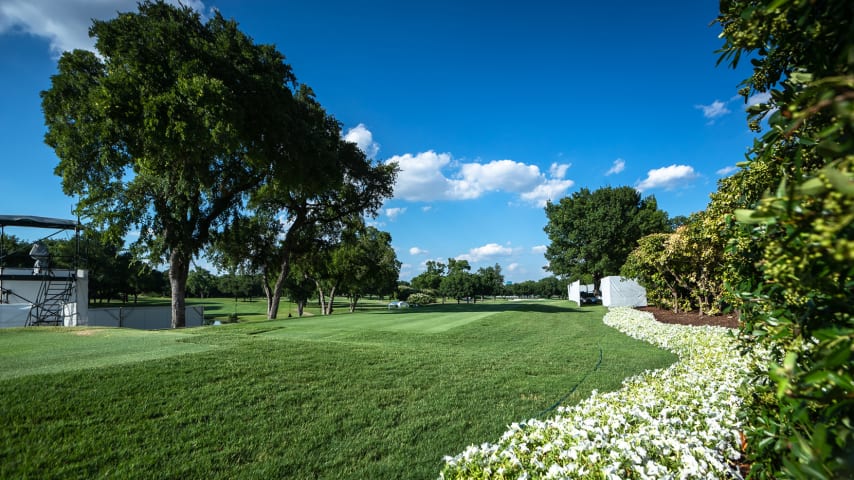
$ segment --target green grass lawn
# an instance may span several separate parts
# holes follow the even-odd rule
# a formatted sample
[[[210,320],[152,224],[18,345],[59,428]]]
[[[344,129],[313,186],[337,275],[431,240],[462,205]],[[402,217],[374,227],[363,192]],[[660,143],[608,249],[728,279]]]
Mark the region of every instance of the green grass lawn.
[[[509,423],[535,417],[575,388],[565,402],[573,404],[594,390],[617,390],[623,377],[673,363],[675,356],[629,338],[602,324],[603,307],[572,309],[567,302],[500,302],[471,305],[435,305],[417,309],[388,311],[376,303],[359,312],[332,315],[253,322],[168,332],[128,332],[116,329],[65,329],[34,328],[0,331],[0,478],[436,478],[443,455],[458,453],[469,444],[495,440]]]

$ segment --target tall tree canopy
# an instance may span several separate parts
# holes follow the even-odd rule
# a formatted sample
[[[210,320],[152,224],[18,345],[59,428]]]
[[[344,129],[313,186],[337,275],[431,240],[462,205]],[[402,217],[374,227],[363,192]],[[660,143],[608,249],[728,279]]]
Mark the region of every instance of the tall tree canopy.
[[[545,256],[549,263],[547,270],[559,275],[567,275],[572,278],[579,278],[585,274],[593,275],[595,290],[599,289],[600,279],[605,276],[618,274],[629,254],[636,246],[639,239],[647,234],[668,231],[669,227],[666,213],[658,209],[654,196],[642,198],[639,192],[630,186],[616,188],[606,187],[593,191],[583,188],[555,204],[550,202],[545,207],[548,223],[544,229],[550,240]]]
[[[372,161],[354,144],[341,139],[341,125],[318,104],[310,88],[301,86],[295,95],[301,138],[287,154],[286,158],[306,167],[299,175],[300,183],[293,184],[293,175],[277,174],[254,195],[248,218],[235,217],[225,228],[216,243],[219,259],[229,264],[242,263],[261,273],[264,279],[268,303],[267,314],[271,320],[277,317],[281,296],[289,281],[292,263],[299,260],[315,261],[299,257],[316,255],[339,238],[342,233],[365,215],[375,215],[384,199],[391,197],[398,168],[396,164],[378,164]],[[246,226],[251,226],[253,238],[248,238],[245,231]]]
[[[172,326],[184,326],[184,295],[191,258],[209,243],[210,233],[242,206],[246,195],[271,175],[288,176],[294,181],[304,177],[308,168],[286,154],[299,136],[295,122],[294,77],[282,54],[270,45],[257,45],[217,11],[206,23],[191,9],[148,0],[140,3],[136,13],[122,13],[109,21],[94,21],[90,29],[98,54],[82,50],[63,53],[49,89],[41,94],[47,128],[46,143],[54,148],[60,162],[56,169],[66,194],[79,196],[78,213],[91,219],[92,224],[106,226],[112,238],[121,238],[133,228],[141,232],[135,249],[158,260],[168,259],[172,296]]]

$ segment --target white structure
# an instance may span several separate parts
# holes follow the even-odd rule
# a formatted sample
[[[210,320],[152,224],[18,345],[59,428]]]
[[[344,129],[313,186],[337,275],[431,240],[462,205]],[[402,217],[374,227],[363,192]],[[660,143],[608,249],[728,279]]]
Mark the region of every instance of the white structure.
[[[88,311],[87,326],[116,327],[150,330],[171,329],[171,307],[165,306],[163,307],[118,307],[94,308]],[[204,324],[204,306],[190,306],[185,308],[185,327],[196,327]]]
[[[602,277],[600,289],[602,296],[602,305],[608,307],[613,307],[626,306],[630,307],[647,306],[647,301],[645,288],[640,285],[634,280],[616,276]]]
[[[584,285],[580,284],[580,279],[568,285],[568,297],[569,301],[573,301],[580,306],[581,304],[581,292],[590,293],[594,292],[594,284],[586,284]]]
[[[4,242],[0,241],[0,327],[21,327],[29,325],[83,326],[109,326],[148,329],[171,328],[171,307],[97,309],[89,310],[88,271],[80,269],[65,269],[53,268],[50,252],[41,240],[36,240],[29,252],[29,257],[35,261],[34,268],[8,268],[4,266],[8,252],[3,251]],[[0,215],[0,240],[5,236],[5,226],[65,230],[74,230],[76,235],[82,228],[78,221],[43,217],[15,215]],[[186,326],[198,326],[204,323],[204,307],[186,307]],[[78,265],[76,255],[71,265]]]
[[[0,268],[0,291],[2,295],[0,306],[0,327],[20,327],[39,322],[50,324],[67,326],[85,324],[88,312],[88,270],[53,269],[49,275],[37,273],[31,268]]]

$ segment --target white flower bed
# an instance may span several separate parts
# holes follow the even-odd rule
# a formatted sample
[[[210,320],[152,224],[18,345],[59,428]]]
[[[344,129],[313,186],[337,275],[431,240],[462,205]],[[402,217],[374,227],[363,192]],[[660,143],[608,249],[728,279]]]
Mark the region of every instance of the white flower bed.
[[[626,379],[619,391],[601,394],[594,391],[591,397],[574,406],[558,409],[556,417],[542,421],[533,419],[521,424],[513,423],[497,443],[469,447],[457,456],[447,457],[440,478],[485,478],[706,479],[741,478],[734,464],[740,457],[739,449],[741,425],[737,417],[743,395],[749,387],[748,376],[753,360],[739,355],[734,336],[723,327],[695,327],[663,324],[654,320],[651,314],[627,308],[617,308],[606,314],[604,322],[626,334],[674,352],[681,359],[666,369],[651,371]]]

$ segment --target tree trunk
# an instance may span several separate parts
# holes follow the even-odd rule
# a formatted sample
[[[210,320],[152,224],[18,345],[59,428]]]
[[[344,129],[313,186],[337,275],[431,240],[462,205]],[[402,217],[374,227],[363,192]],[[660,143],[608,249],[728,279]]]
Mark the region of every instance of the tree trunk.
[[[177,249],[173,249],[170,255],[170,267],[169,276],[171,288],[171,305],[172,311],[171,328],[180,328],[185,327],[186,323],[185,299],[186,291],[186,286],[189,270],[190,256],[181,252]]]
[[[359,296],[354,294],[349,297],[350,300],[349,305],[349,309],[350,313],[354,313],[356,308],[356,305],[360,297]]]
[[[594,273],[593,276],[594,291],[594,295],[598,295],[601,296],[601,289],[600,291],[602,275],[599,273]]]
[[[277,278],[272,292],[268,296],[268,307],[267,318],[272,320],[277,318],[278,311],[280,304],[285,282],[290,270],[290,262],[287,254],[281,265],[280,272]]]
[[[304,309],[306,302],[305,300],[298,300],[296,303],[298,316],[301,317],[303,316]]]
[[[334,285],[330,290],[329,294],[329,298],[327,304],[326,311],[323,315],[331,315],[333,312],[333,302],[334,304],[335,291],[336,287]]]
[[[326,298],[322,287],[319,281],[315,281],[318,293],[318,300],[322,315],[326,315]]]

